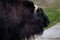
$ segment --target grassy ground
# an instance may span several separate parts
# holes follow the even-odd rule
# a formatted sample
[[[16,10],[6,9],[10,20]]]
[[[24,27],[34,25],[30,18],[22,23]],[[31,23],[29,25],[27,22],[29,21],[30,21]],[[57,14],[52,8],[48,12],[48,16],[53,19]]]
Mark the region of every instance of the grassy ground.
[[[59,22],[60,22],[60,9],[58,8],[45,8],[44,11],[50,20],[50,24],[49,27],[50,27]]]
[[[60,0],[56,0],[56,2],[52,4],[48,5],[48,7],[46,8],[44,8],[44,10],[46,14],[49,18],[50,19],[50,23],[49,27],[53,26],[54,25],[59,22],[60,22]]]

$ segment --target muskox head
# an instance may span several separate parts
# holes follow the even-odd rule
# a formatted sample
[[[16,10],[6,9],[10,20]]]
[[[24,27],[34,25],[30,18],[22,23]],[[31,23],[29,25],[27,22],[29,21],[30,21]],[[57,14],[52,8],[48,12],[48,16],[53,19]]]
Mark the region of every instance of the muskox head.
[[[48,26],[49,22],[49,19],[48,18],[44,13],[42,8],[38,8],[35,10],[36,7],[35,7],[33,2],[26,0],[1,0],[0,3],[0,40],[25,40],[25,39],[29,40],[30,37],[35,35],[40,34],[40,36],[43,32],[43,28]]]

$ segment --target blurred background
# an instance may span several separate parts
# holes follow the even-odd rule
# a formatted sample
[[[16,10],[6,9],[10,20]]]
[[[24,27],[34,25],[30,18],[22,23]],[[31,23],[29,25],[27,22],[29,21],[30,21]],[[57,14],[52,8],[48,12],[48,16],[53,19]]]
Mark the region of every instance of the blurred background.
[[[45,10],[44,11],[49,18],[50,19],[50,23],[49,27],[50,27],[59,22],[60,22],[60,0],[30,0],[32,1],[37,5],[40,7],[41,7]]]
[[[43,9],[45,13],[48,17],[50,21],[50,23],[48,27],[48,28],[45,29],[43,34],[42,37],[42,38],[38,36],[37,38],[36,36],[36,40],[60,40],[60,0],[30,0],[32,1],[37,5],[42,8],[43,8]]]

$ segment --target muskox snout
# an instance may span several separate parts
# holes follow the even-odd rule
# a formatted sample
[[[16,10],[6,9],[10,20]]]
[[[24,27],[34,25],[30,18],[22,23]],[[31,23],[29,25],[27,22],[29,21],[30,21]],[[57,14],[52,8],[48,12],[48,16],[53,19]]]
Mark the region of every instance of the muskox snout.
[[[46,25],[43,27],[49,27],[47,26],[51,23],[50,22],[48,19],[44,24]]]

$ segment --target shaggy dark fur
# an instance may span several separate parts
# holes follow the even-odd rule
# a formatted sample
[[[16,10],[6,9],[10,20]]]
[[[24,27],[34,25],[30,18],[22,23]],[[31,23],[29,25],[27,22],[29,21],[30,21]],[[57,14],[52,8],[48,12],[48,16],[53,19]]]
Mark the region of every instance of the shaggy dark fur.
[[[34,8],[34,3],[30,1],[26,0],[0,0],[0,40],[25,40],[25,38],[28,40],[29,40],[30,37],[35,35],[40,34],[40,36],[43,32],[43,28],[48,26],[49,22],[49,19],[48,18],[44,13],[42,8],[38,8],[36,12],[36,14],[34,14],[35,6]]]

